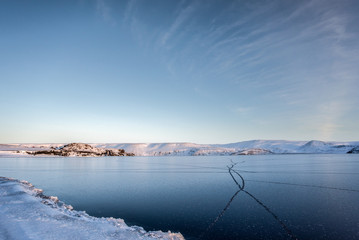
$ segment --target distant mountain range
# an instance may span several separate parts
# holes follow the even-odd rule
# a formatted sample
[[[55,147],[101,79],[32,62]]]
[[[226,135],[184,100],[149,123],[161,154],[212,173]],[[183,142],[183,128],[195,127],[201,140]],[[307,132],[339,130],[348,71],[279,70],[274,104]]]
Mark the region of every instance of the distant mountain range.
[[[253,140],[251,141],[247,141],[225,144],[206,144],[184,143],[105,143],[89,144],[92,146],[101,149],[122,149],[127,153],[132,153],[138,156],[190,156],[213,155],[247,155],[270,154],[317,154],[321,153],[328,154],[355,153],[359,153],[359,141],[353,142],[328,142],[312,140],[308,142],[304,141],[269,140]],[[13,154],[26,154],[27,151],[38,151],[49,150],[62,147],[65,144],[0,144],[0,155]]]
[[[304,141],[269,140],[254,140],[250,141],[246,141],[226,144],[206,144],[184,143],[155,143],[105,144],[96,144],[95,147],[114,148],[118,148],[123,149],[127,152],[134,153],[135,155],[146,156],[171,155],[190,155],[194,156],[199,155],[225,155],[270,154],[318,153],[346,153],[359,146],[359,141],[355,142],[328,142],[312,140],[308,142]]]

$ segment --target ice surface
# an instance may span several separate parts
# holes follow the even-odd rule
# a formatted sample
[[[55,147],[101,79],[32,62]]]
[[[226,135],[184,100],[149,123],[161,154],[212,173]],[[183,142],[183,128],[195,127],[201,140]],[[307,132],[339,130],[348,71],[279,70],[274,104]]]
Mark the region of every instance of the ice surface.
[[[36,188],[26,181],[18,181],[18,180],[0,177],[0,239],[66,239],[126,239],[171,239],[175,240],[184,238],[180,233],[176,233],[157,231],[146,232],[143,228],[135,226],[130,227],[125,224],[124,220],[111,218],[97,218],[90,216],[84,212],[72,210],[72,207],[58,200],[57,197],[48,197],[42,194],[42,190]]]

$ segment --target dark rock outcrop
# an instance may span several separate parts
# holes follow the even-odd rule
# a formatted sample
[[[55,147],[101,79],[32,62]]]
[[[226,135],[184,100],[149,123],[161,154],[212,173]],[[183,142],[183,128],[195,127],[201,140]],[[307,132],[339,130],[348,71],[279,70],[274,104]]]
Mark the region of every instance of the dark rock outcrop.
[[[124,149],[115,149],[97,148],[92,146],[88,144],[80,143],[71,143],[66,145],[65,145],[55,149],[44,150],[38,151],[27,151],[28,154],[37,155],[45,155],[68,156],[73,156],[88,157],[111,156],[134,156],[134,154],[132,153],[126,153]]]
[[[359,146],[358,146],[356,147],[355,147],[346,153],[351,154],[359,154]]]

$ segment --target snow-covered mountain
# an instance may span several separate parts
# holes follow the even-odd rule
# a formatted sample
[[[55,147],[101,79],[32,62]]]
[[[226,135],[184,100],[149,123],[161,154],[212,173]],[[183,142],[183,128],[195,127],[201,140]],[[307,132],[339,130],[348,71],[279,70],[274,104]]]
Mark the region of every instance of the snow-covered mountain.
[[[107,144],[92,144],[97,147],[108,148],[118,148],[123,149],[127,152],[133,153],[138,156],[182,155],[189,155],[193,156],[206,155],[233,155],[244,154],[249,155],[264,154],[303,153],[346,153],[354,148],[354,147],[359,146],[359,142],[326,142],[313,140],[308,142],[304,141],[268,140],[267,140],[254,140],[250,141],[246,141],[226,144],[206,144],[184,143],[129,143]]]
[[[268,150],[274,153],[297,153],[298,148],[302,146],[308,142],[304,141],[296,141],[276,140],[253,140],[249,141],[245,141],[234,143],[218,145],[216,146],[228,148],[233,148],[237,150],[258,149],[263,149]]]
[[[250,148],[252,149],[248,149],[240,151],[237,152],[232,154],[233,155],[259,155],[274,154],[274,153],[268,150],[263,149],[259,148]]]
[[[251,141],[247,141],[225,144],[207,144],[185,143],[94,143],[89,145],[97,148],[112,149],[124,149],[126,153],[133,153],[137,156],[189,156],[212,155],[238,155],[277,154],[309,153],[347,153],[352,150],[359,148],[359,142],[326,142],[313,140],[311,141],[297,141],[275,140],[253,140]],[[24,154],[28,151],[36,151],[59,148],[65,144],[0,144],[0,155],[4,156],[4,155],[8,156],[20,154]],[[353,153],[357,153],[359,151],[352,151]]]
[[[123,149],[127,152],[133,153],[137,156],[157,156],[170,155],[183,156],[190,155],[194,156],[201,155],[229,155],[237,150],[233,148],[217,147],[214,145],[199,144],[191,143],[126,143],[124,144],[95,144],[96,147],[107,148],[118,148]]]

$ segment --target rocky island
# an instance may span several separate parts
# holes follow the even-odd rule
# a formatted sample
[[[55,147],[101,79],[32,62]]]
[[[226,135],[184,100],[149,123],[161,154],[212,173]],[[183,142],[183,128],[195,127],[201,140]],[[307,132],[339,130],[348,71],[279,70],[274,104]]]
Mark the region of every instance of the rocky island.
[[[48,150],[30,151],[26,151],[27,154],[36,155],[48,155],[65,156],[88,157],[111,156],[134,156],[134,154],[132,153],[128,153],[123,149],[114,149],[100,148],[94,147],[88,144],[80,143],[70,143],[57,148],[53,148]]]
[[[355,147],[346,153],[351,154],[359,154],[359,146],[358,146],[356,147]]]

